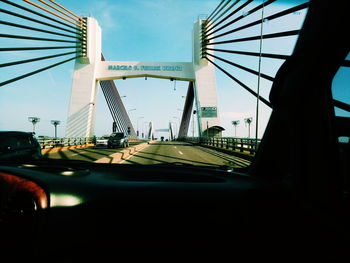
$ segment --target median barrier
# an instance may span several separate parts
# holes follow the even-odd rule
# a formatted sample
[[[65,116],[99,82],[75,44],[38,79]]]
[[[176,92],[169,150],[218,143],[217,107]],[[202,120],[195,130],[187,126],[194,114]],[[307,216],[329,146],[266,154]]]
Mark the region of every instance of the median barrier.
[[[49,153],[53,153],[55,152],[67,150],[71,149],[82,148],[94,146],[94,144],[81,144],[83,145],[78,145],[64,146],[49,148],[45,148],[41,150],[41,153],[44,155]]]
[[[110,155],[108,157],[104,157],[99,159],[94,162],[98,163],[119,163],[137,152],[149,146],[149,143],[152,143],[153,141],[149,142],[147,142],[136,145]]]

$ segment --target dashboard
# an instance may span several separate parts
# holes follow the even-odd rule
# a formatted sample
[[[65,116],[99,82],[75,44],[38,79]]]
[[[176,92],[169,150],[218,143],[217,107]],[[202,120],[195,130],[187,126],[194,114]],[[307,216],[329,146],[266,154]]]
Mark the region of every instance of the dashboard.
[[[24,254],[11,253],[20,257],[32,255],[35,259],[40,255],[55,256],[55,261],[90,257],[88,251],[104,255],[115,251],[114,245],[118,243],[121,248],[118,253],[123,253],[132,240],[133,248],[158,247],[171,250],[177,247],[179,254],[189,247],[211,244],[212,249],[219,244],[213,240],[222,241],[227,239],[241,241],[260,236],[256,233],[267,230],[254,223],[261,213],[266,213],[280,206],[281,199],[288,200],[288,195],[279,184],[268,183],[239,172],[230,172],[217,168],[199,167],[178,164],[143,166],[116,165],[52,160],[48,161],[34,161],[23,163],[12,163],[0,166],[1,208],[1,223],[3,235],[2,240],[12,240],[16,245],[12,247],[13,242],[7,242],[8,251],[14,250],[28,251]],[[56,255],[58,248],[63,252]]]
[[[252,250],[260,251],[266,255],[278,258],[286,253],[291,253],[288,257],[296,259],[302,255],[314,258],[323,257],[322,253],[309,247],[310,242],[329,249],[330,242],[336,244],[330,235],[340,241],[336,233],[322,222],[315,221],[315,217],[304,207],[300,205],[288,183],[279,181],[269,181],[256,178],[242,172],[228,171],[220,167],[213,168],[176,164],[140,166],[101,164],[62,160],[38,160],[27,162],[8,163],[0,166],[1,208],[1,240],[5,241],[2,257],[9,256],[14,262],[31,259],[53,262],[77,262],[89,260],[93,257],[104,258],[120,258],[131,255],[142,256],[135,251],[146,251],[154,253],[159,256],[164,253],[180,259],[185,256],[213,256],[224,259],[234,253],[237,258],[252,259],[262,258],[260,253],[251,253]],[[298,240],[298,250],[292,253],[294,241]],[[269,250],[274,247],[273,253]]]

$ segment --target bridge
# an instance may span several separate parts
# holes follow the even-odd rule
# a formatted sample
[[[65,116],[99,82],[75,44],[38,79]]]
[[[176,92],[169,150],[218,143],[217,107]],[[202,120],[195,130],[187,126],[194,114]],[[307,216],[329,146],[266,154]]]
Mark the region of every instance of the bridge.
[[[127,61],[109,60],[102,54],[102,30],[97,19],[87,16],[80,16],[54,1],[32,1],[28,0],[18,1],[0,0],[2,4],[0,11],[2,17],[0,24],[9,31],[0,34],[1,39],[6,40],[31,41],[35,43],[24,47],[19,44],[0,47],[0,53],[22,52],[28,54],[35,52],[34,57],[13,61],[1,61],[0,68],[13,68],[19,65],[48,61],[62,57],[62,60],[7,79],[1,79],[0,88],[8,88],[16,82],[33,76],[71,61],[75,63],[72,76],[70,100],[65,127],[65,138],[60,140],[56,138],[42,142],[44,156],[48,158],[74,159],[97,162],[102,161],[129,164],[159,164],[168,162],[188,164],[230,166],[236,168],[247,167],[261,143],[258,134],[261,118],[261,109],[272,108],[272,103],[265,95],[269,93],[280,65],[290,57],[302,23],[309,5],[308,0],[298,4],[278,5],[278,1],[271,0],[261,1],[239,1],[223,0],[212,10],[208,10],[208,15],[201,15],[188,30],[192,35],[192,43],[187,43],[192,50],[192,62],[172,61],[168,62],[146,61]],[[152,120],[148,121],[145,134],[141,134],[139,125],[134,126],[114,80],[126,80],[136,78],[155,78],[186,82],[188,86],[181,117],[177,126],[170,120],[167,127],[156,127]],[[232,88],[241,87],[254,98],[254,104],[250,106],[250,110],[255,113],[254,118],[250,117],[232,120],[231,124],[234,128],[245,123],[248,131],[248,137],[223,136],[223,132],[228,129],[220,122],[219,87],[216,80],[218,73],[232,81]],[[144,148],[135,150],[132,154],[114,161],[114,156],[126,153],[125,149],[108,149],[94,146],[97,93],[101,89],[113,121],[111,129],[105,133],[118,132],[127,133],[133,142],[129,150],[143,144]],[[333,99],[334,106],[348,112],[350,107],[345,101]],[[157,141],[157,131],[169,133],[168,141],[163,142]],[[288,43],[292,43],[280,53],[271,47],[277,47],[272,43]],[[78,140],[84,139],[85,148],[73,148]],[[281,21],[298,21],[291,23],[290,27],[281,26]],[[341,67],[350,67],[349,60],[345,60]],[[255,138],[251,134],[251,124],[255,129]],[[47,51],[61,52],[47,55]],[[198,130],[194,136],[194,125]],[[66,146],[64,150],[54,150]],[[58,47],[50,43],[59,43]],[[35,55],[43,51],[41,56]],[[10,33],[12,28],[16,33]],[[238,49],[236,44],[242,44]]]

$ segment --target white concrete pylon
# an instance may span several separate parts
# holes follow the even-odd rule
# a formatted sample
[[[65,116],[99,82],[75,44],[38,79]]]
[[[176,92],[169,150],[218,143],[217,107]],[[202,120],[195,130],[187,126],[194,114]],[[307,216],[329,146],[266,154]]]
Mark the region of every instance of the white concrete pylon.
[[[75,60],[75,66],[73,74],[73,79],[68,115],[66,130],[66,137],[91,137],[94,133],[95,112],[96,106],[96,99],[98,88],[97,72],[100,66],[101,60],[101,29],[95,19],[89,17],[87,20],[87,57]]]
[[[73,80],[66,131],[66,137],[90,137],[94,135],[95,112],[96,106],[96,97],[98,89],[98,82],[101,80],[109,80],[126,78],[147,77],[151,77],[175,80],[191,81],[194,85],[195,98],[197,110],[197,119],[201,137],[207,127],[219,126],[218,108],[217,101],[215,72],[214,65],[208,64],[207,60],[201,58],[201,27],[204,20],[199,20],[194,24],[193,33],[193,57],[192,62],[136,62],[114,61],[101,61],[101,29],[95,19],[89,17],[87,20],[87,56],[76,61],[73,76]]]

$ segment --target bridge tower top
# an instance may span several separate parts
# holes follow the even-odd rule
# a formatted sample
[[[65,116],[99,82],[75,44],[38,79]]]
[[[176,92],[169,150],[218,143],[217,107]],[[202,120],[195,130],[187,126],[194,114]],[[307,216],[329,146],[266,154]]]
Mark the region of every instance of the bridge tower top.
[[[79,58],[79,63],[82,64],[91,64],[102,61],[101,60],[102,46],[102,33],[101,29],[97,20],[92,17],[84,17],[84,20],[86,20],[87,27],[85,39],[84,43],[86,51],[83,57]]]
[[[206,50],[203,50],[203,41],[207,41],[203,33],[207,22],[205,19],[199,19],[194,23],[192,49],[193,51],[192,62],[136,62],[114,61],[102,61],[101,57],[102,51],[102,42],[101,29],[96,19],[89,17],[84,18],[87,26],[85,38],[83,44],[84,56],[76,60],[75,65],[66,132],[66,137],[91,137],[94,133],[96,98],[98,90],[98,85],[100,81],[140,77],[150,77],[189,81],[194,84],[189,86],[194,90],[194,100],[196,105],[197,119],[200,135],[205,134],[204,131],[211,127],[216,127],[220,126],[219,121],[216,88],[215,70],[214,66],[205,59],[205,54]],[[192,97],[191,105],[194,102]]]

